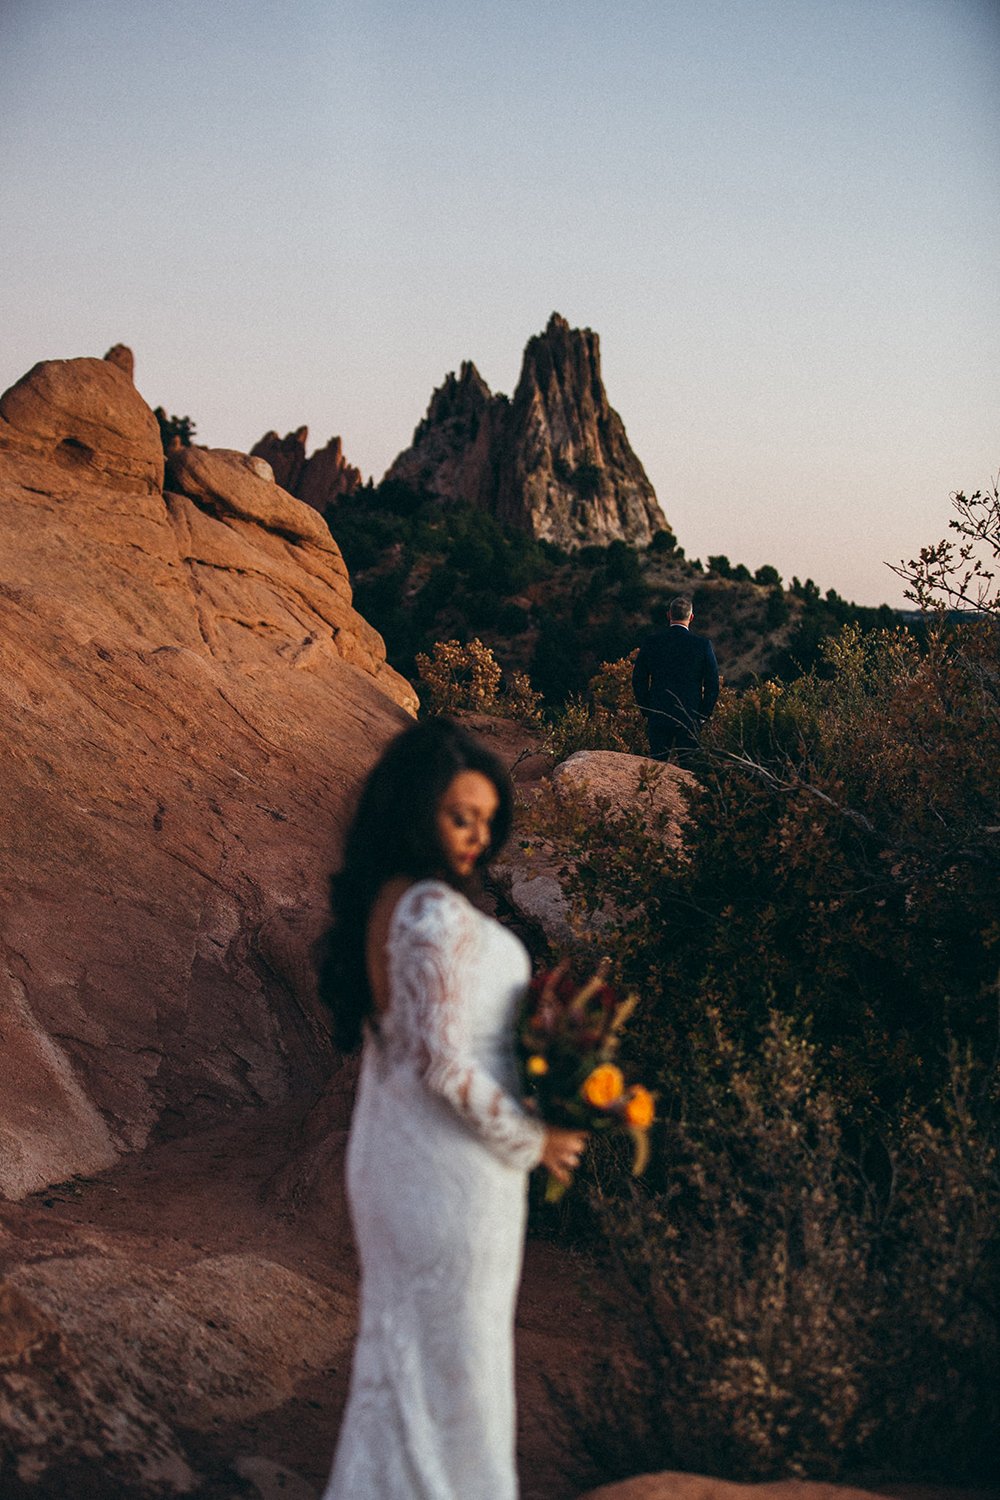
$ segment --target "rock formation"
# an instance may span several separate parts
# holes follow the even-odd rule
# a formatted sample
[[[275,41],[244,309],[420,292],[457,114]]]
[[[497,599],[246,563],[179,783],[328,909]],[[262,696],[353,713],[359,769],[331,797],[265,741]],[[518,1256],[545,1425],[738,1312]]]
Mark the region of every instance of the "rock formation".
[[[270,466],[277,484],[290,493],[295,494],[295,486],[306,463],[306,445],[308,438],[308,428],[303,426],[281,438],[274,430],[269,431],[250,450],[251,455],[263,458]]]
[[[426,417],[416,429],[412,446],[397,458],[385,476],[447,501],[461,499],[484,506],[502,520],[568,549],[618,540],[645,546],[658,529],[669,529],[650,482],[629,443],[620,416],[610,407],[601,376],[598,336],[589,329],[574,330],[555,312],[543,333],[529,340],[513,401],[492,393],[471,362],[434,392]]]
[[[353,494],[363,481],[360,471],[346,462],[340,436],[332,437],[326,447],[306,458],[308,428],[303,426],[281,439],[275,431],[269,431],[251,450],[251,455],[263,458],[270,464],[277,484],[322,514],[340,498]]]
[[[668,528],[644,469],[630,446],[621,417],[610,407],[601,376],[598,336],[589,329],[571,330],[566,320],[554,313],[544,333],[530,340],[525,351],[521,376],[512,403],[497,500],[498,517],[564,547],[619,539],[646,546],[656,530]]]
[[[317,1089],[330,1061],[325,1025],[313,997],[308,947],[325,920],[326,882],[351,794],[373,755],[416,706],[411,688],[386,665],[383,641],[353,609],[345,565],[322,518],[276,485],[266,463],[243,455],[189,447],[170,457],[167,480],[156,420],[118,361],[75,359],[40,364],[0,398],[0,742],[5,769],[4,814],[0,822],[0,1028],[6,1054],[0,1094],[0,1196],[20,1197],[44,1184],[99,1170],[155,1136],[187,1131],[227,1111]]]
[[[432,395],[427,414],[414,433],[413,445],[396,459],[385,477],[446,500],[466,500],[495,510],[497,493],[497,464],[504,445],[505,421],[510,405],[504,396],[493,396],[473,363],[463,362],[458,378],[452,372]]]
[[[104,359],[114,364],[124,372],[130,380],[134,378],[134,356],[132,350],[127,346],[121,343],[116,343],[105,354]]]

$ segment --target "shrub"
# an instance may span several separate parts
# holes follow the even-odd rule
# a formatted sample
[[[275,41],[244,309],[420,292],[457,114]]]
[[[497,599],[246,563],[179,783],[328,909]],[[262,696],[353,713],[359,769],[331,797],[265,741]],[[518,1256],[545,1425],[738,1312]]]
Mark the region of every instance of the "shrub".
[[[541,708],[542,696],[532,688],[529,676],[521,671],[513,670],[504,674],[504,689],[502,705],[503,712],[508,716],[528,725],[539,725],[542,720]]]
[[[784,593],[780,587],[776,586],[771,589],[768,594],[765,615],[765,628],[769,630],[778,629],[787,622],[790,614],[790,607]]]
[[[169,450],[172,440],[178,438],[182,446],[189,446],[193,443],[196,427],[195,421],[188,416],[179,417],[175,415],[168,416],[163,406],[158,406],[153,412],[159,427],[161,443],[165,453]]]
[[[491,649],[476,637],[466,645],[454,640],[434,643],[431,654],[419,653],[416,658],[419,679],[424,688],[427,705],[433,713],[450,713],[462,710],[510,717],[532,726],[541,723],[541,695],[533,689],[527,673],[515,669],[504,674]]]
[[[561,855],[582,945],[610,950],[618,982],[643,996],[627,1042],[660,1092],[660,1142],[646,1180],[636,1187],[612,1152],[593,1151],[594,1210],[616,1266],[616,1314],[623,1336],[575,1407],[574,1445],[588,1449],[602,1479],[663,1467],[744,1476],[877,1474],[971,1481],[986,1479],[998,1419],[999,1189],[995,1124],[1000,793],[1000,622],[990,610],[958,627],[931,629],[924,649],[906,630],[847,627],[823,645],[815,669],[790,685],[765,681],[740,697],[725,689],[704,737],[681,850],[668,849],[665,814],[644,803],[610,821],[563,798],[537,799],[531,829]],[[614,909],[615,921],[597,930],[588,916]]]
[[[571,481],[573,487],[581,498],[586,499],[594,498],[600,491],[603,477],[603,468],[591,461],[587,460],[577,466]]]
[[[498,713],[500,705],[498,694],[502,672],[491,650],[476,638],[464,645],[455,640],[435,643],[431,655],[417,653],[416,662],[419,679],[425,689],[428,705],[434,713],[447,713],[464,710],[486,713]]]
[[[572,697],[562,709],[553,715],[546,736],[546,749],[559,761],[581,749],[601,749],[644,754],[648,752],[644,721],[634,699],[631,686],[631,675],[637,649],[631,655],[612,662],[604,662],[588,684],[587,694]]]
[[[582,692],[586,683],[585,666],[581,659],[580,642],[577,631],[569,621],[549,612],[539,611],[539,631],[532,659],[530,676],[549,704],[559,704]]]
[[[531,623],[530,613],[522,606],[511,601],[507,601],[501,606],[497,619],[497,628],[502,634],[509,635],[519,634],[528,629]]]
[[[614,1268],[614,1316],[629,1332],[567,1400],[575,1442],[587,1451],[602,1481],[665,1467],[743,1479],[785,1475],[834,1478],[862,1471],[976,1481],[989,1474],[992,1439],[1000,1416],[996,1293],[998,1184],[996,1148],[979,1133],[968,1100],[968,1068],[951,1058],[951,1109],[937,1125],[919,1110],[899,1118],[875,1181],[854,1149],[837,1101],[824,1084],[815,1050],[786,1019],[772,1013],[757,1047],[744,1051],[712,1007],[703,1016],[691,1070],[678,1090],[674,1118],[662,1132],[660,1181],[650,1190],[595,1191],[594,1200]]]

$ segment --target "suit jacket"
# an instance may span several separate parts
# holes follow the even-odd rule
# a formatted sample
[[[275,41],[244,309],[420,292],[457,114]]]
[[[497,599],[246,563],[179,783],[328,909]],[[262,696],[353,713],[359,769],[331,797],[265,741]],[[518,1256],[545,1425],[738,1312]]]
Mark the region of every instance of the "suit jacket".
[[[708,638],[693,634],[684,626],[672,625],[647,638],[640,647],[632,675],[632,685],[636,701],[644,712],[661,714],[688,729],[696,730],[714,708],[719,692],[719,674],[714,650]]]

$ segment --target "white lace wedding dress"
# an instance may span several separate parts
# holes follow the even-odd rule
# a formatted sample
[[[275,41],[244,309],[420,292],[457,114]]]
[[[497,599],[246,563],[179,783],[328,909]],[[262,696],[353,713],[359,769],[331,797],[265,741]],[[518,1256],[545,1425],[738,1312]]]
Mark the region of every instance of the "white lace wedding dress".
[[[511,1025],[529,976],[528,956],[518,939],[442,881],[420,881],[405,892],[392,915],[387,946],[390,1000],[377,1034],[367,1037],[347,1156],[348,1194],[362,1269],[361,1312],[349,1397],[325,1500],[514,1500],[516,1493],[513,1357],[513,1313],[523,1251],[527,1172],[540,1161],[544,1127],[523,1112],[516,1098]]]

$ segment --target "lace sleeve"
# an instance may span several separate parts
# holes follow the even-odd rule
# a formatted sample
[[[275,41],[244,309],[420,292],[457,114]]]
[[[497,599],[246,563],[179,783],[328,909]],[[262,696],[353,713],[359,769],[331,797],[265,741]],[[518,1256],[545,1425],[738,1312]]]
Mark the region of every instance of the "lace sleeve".
[[[426,882],[404,894],[394,919],[392,954],[398,997],[407,1009],[420,1075],[430,1091],[441,1097],[496,1156],[511,1166],[529,1170],[540,1162],[545,1132],[543,1124],[527,1115],[515,1099],[473,1058],[469,1044],[468,998],[477,957],[476,913],[463,898],[446,884]]]

